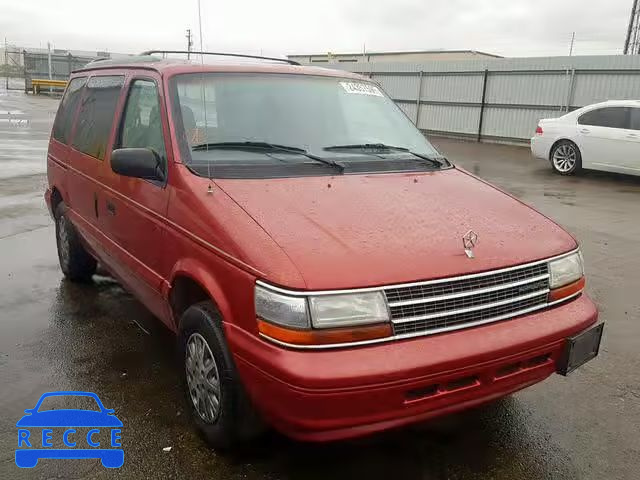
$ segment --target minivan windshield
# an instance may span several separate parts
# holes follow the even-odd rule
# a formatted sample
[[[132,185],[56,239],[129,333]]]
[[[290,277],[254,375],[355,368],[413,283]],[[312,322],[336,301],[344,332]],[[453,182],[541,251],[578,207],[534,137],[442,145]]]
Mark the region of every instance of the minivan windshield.
[[[194,73],[178,75],[172,80],[173,110],[183,160],[197,173],[217,177],[286,176],[406,170],[435,170],[449,165],[415,127],[399,107],[372,82],[342,78],[291,74],[246,74]]]

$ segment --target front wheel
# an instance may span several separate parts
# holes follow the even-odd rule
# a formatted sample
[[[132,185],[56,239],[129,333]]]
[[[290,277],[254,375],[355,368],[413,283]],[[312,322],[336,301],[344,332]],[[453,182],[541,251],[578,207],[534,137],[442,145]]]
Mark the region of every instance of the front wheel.
[[[241,441],[248,440],[261,432],[264,426],[249,400],[239,377],[225,339],[220,314],[211,302],[205,301],[189,307],[181,317],[180,328],[180,351],[184,370],[186,395],[196,427],[208,443],[215,448],[228,448]]]
[[[578,173],[581,168],[581,153],[577,145],[572,142],[567,140],[563,140],[556,144],[552,150],[551,155],[551,163],[555,172],[562,175],[572,175]]]

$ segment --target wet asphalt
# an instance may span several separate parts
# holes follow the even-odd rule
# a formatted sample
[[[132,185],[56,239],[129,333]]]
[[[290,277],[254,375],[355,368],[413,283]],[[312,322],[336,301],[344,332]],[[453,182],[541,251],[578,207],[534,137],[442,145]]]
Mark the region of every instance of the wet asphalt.
[[[557,376],[496,403],[414,427],[353,441],[324,445],[296,443],[273,432],[231,454],[210,450],[190,426],[187,405],[180,389],[173,337],[130,295],[111,279],[100,277],[91,285],[75,285],[64,280],[57,263],[53,226],[42,201],[46,143],[57,100],[0,91],[0,478],[121,478],[308,479],[486,479],[638,479],[640,473],[640,178],[592,173],[570,178],[553,175],[547,162],[532,159],[527,148],[433,139],[440,150],[461,166],[517,196],[558,221],[580,240],[588,267],[588,288],[607,323],[600,356],[567,378]],[[18,469],[14,463],[18,421],[25,408],[32,408],[42,393],[53,390],[87,390],[97,393],[107,408],[114,408],[124,425],[122,432],[125,462],[121,470],[105,470],[97,460],[41,460],[35,469]]]

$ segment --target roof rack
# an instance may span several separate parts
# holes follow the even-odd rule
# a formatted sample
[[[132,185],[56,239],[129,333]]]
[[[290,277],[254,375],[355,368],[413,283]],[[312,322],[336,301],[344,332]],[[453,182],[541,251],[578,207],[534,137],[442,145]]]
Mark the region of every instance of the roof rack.
[[[216,52],[198,51],[174,50],[149,50],[141,53],[140,55],[167,54],[183,54],[206,55],[220,56],[235,57],[257,59],[275,61],[286,63],[293,65],[300,65],[300,63],[293,60],[280,58],[261,56],[240,54]]]

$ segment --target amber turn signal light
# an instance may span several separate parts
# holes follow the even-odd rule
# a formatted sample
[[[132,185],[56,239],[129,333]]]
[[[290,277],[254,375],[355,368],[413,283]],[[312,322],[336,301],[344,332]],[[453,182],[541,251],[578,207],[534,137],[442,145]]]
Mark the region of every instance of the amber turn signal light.
[[[259,319],[257,320],[259,332],[272,339],[293,345],[321,345],[347,343],[358,342],[383,338],[392,336],[392,329],[389,323],[364,326],[344,328],[324,329],[300,330],[288,329]]]
[[[586,282],[584,276],[578,280],[574,282],[559,288],[554,289],[549,292],[549,301],[551,302],[560,300],[564,298],[569,297],[579,292],[584,289]]]

